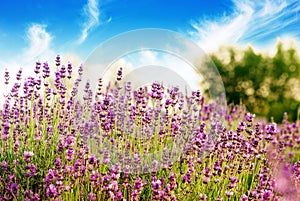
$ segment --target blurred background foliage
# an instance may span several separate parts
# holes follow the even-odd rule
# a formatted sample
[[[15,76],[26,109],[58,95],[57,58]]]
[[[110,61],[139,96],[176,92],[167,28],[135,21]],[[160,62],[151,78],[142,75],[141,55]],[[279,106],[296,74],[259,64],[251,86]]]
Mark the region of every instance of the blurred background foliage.
[[[283,113],[287,112],[289,120],[297,120],[298,110],[300,103],[300,57],[296,47],[291,44],[287,46],[283,42],[278,41],[273,55],[255,52],[253,48],[249,46],[245,49],[238,49],[234,47],[223,47],[217,52],[210,55],[218,70],[223,80],[228,103],[233,103],[237,104],[241,103],[245,104],[248,110],[256,115],[265,117],[276,122],[281,122],[283,117]]]

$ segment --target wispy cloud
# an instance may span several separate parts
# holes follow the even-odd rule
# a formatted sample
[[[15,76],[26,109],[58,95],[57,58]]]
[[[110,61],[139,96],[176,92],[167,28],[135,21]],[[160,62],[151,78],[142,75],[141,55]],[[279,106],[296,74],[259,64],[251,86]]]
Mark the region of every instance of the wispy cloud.
[[[81,35],[78,41],[79,45],[80,44],[85,41],[88,36],[89,32],[93,29],[97,27],[101,24],[104,23],[100,20],[101,18],[100,14],[101,15],[102,14],[99,9],[99,1],[97,0],[88,0],[87,4],[85,5],[83,9],[84,15],[85,16],[87,20],[83,23],[83,28],[81,32]],[[109,19],[104,22],[109,22],[111,21],[111,18],[109,18]]]
[[[23,59],[24,57],[24,62],[26,63],[35,61],[40,59],[44,60],[48,60],[49,59],[55,55],[55,53],[51,48],[51,44],[53,37],[50,33],[46,31],[47,26],[43,24],[32,24],[28,29],[27,31],[27,35],[28,47],[24,49],[22,56]]]
[[[277,0],[273,1],[269,0],[264,0],[255,2],[248,0],[233,0],[234,5],[233,12],[228,15],[223,16],[221,19],[200,21],[192,22],[192,25],[195,30],[190,32],[191,35],[205,51],[215,51],[222,45],[247,43],[252,42],[256,42],[276,35],[283,34],[284,29],[298,23],[299,27],[299,18],[297,18],[297,13],[300,9],[300,2],[297,0],[285,0],[287,1]],[[295,34],[299,34],[294,29]],[[288,34],[292,34],[290,30]]]
[[[55,55],[55,51],[51,47],[52,41],[54,37],[46,30],[47,26],[44,24],[31,24],[26,31],[25,38],[27,46],[19,52],[16,52],[15,56],[8,58],[1,58],[2,62],[0,64],[0,72],[1,74],[6,67],[12,74],[17,72],[21,68],[26,69],[26,72],[31,73],[36,61],[45,61],[54,60]]]

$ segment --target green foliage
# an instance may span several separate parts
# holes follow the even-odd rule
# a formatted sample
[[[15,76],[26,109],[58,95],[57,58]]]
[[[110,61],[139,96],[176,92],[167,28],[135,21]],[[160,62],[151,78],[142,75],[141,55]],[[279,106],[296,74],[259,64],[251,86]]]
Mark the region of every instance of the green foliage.
[[[259,116],[266,116],[269,120],[273,117],[276,122],[282,121],[282,113],[287,112],[290,120],[297,120],[297,109],[300,105],[300,59],[296,47],[295,49],[292,45],[285,49],[282,42],[278,42],[276,48],[276,53],[272,56],[256,53],[249,45],[247,49],[242,50],[238,50],[232,47],[227,47],[219,52],[211,55],[213,61],[218,69],[223,80],[228,101],[237,104],[242,101],[247,107],[249,111]],[[225,53],[228,56],[220,56]]]

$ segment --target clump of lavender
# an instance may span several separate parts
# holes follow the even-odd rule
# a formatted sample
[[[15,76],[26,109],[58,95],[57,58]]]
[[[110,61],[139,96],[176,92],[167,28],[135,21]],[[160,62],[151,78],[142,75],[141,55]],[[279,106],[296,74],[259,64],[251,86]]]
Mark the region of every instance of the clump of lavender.
[[[81,130],[81,136],[84,140],[85,144],[91,147],[91,152],[95,153],[101,159],[104,164],[118,164],[123,171],[138,172],[147,173],[145,169],[155,159],[158,163],[158,168],[168,168],[180,156],[191,149],[191,142],[194,136],[190,133],[196,133],[202,122],[201,121],[202,116],[201,111],[205,104],[201,99],[201,95],[199,91],[193,92],[191,97],[180,92],[178,87],[173,87],[165,90],[163,85],[157,82],[153,83],[150,90],[146,87],[141,87],[135,90],[131,89],[131,82],[121,83],[122,67],[117,74],[117,78],[114,85],[109,84],[104,91],[99,87],[95,98],[96,102],[93,101],[89,82],[86,82],[84,100],[79,111],[78,109],[76,123],[78,130]],[[219,115],[215,105],[204,106],[211,111],[212,112],[204,111],[207,119],[207,125],[209,128],[211,119],[216,124],[218,123],[217,115]],[[212,131],[206,140],[202,141],[203,147],[198,147],[197,152],[203,151],[210,145],[214,143],[213,135],[217,135],[218,132]],[[98,85],[101,86],[101,79]]]
[[[130,82],[122,82],[123,68],[117,72],[116,79],[107,86],[103,86],[102,81],[105,77],[99,79],[97,91],[93,94],[88,82],[84,91],[83,100],[78,100],[78,88],[84,69],[82,65],[76,69],[69,62],[65,67],[61,62],[61,58],[57,55],[55,68],[51,68],[47,63],[37,62],[33,76],[22,79],[22,69],[17,73],[15,83],[5,96],[3,106],[0,112],[0,131],[1,135],[0,146],[0,200],[173,200],[291,200],[296,201],[300,199],[300,133],[299,122],[289,122],[286,114],[282,124],[259,122],[255,122],[255,115],[247,113],[244,105],[228,105],[226,110],[219,110],[216,104],[207,103],[204,95],[197,90],[190,95],[181,93],[177,87],[168,88],[157,82],[148,87],[133,89]],[[7,70],[4,76],[5,86],[14,81]],[[224,122],[220,120],[224,114]]]

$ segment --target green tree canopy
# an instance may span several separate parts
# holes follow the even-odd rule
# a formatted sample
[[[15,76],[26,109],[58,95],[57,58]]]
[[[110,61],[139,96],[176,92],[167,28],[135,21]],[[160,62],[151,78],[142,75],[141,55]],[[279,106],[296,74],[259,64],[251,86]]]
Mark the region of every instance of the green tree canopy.
[[[300,59],[297,49],[291,45],[287,48],[284,48],[284,44],[279,41],[276,46],[276,53],[272,56],[265,54],[255,52],[251,46],[249,46],[245,49],[239,50],[233,47],[228,47],[224,48],[217,53],[211,54],[211,57],[217,68],[218,68],[223,80],[226,92],[227,100],[236,104],[240,103],[241,101],[247,106],[248,110],[260,116],[265,116],[270,120],[272,116],[276,122],[280,122],[283,117],[283,113],[287,112],[290,119],[294,121],[297,117],[297,110],[300,105]]]

